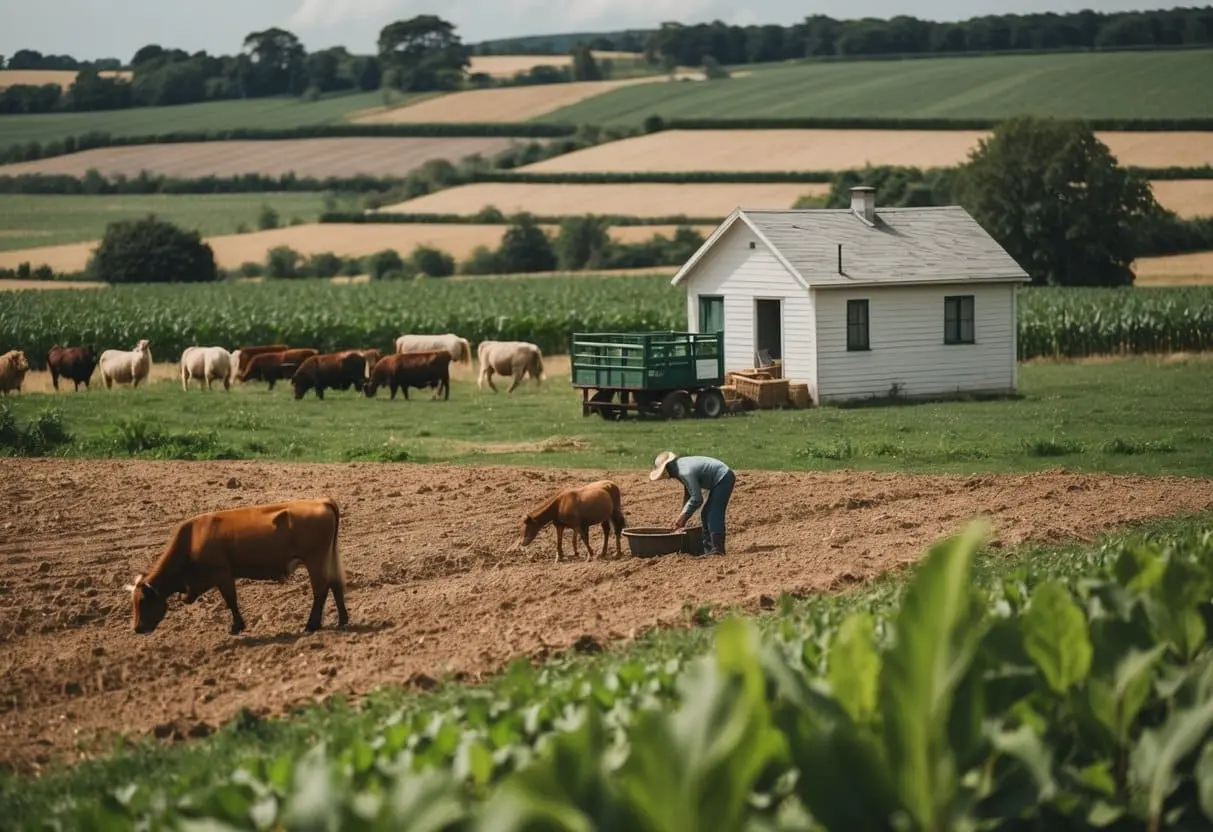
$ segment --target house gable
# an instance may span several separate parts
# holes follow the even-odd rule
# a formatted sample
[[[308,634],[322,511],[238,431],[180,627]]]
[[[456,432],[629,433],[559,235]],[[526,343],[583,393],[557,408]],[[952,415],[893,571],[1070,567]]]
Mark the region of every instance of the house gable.
[[[800,288],[807,292],[811,286],[762,232],[739,208],[734,210],[713,232],[672,278],[671,285],[677,286],[684,285],[690,291],[696,274],[707,262],[717,259],[718,254],[731,246],[744,244],[744,239],[752,237],[752,244],[764,246],[767,253],[777,261]]]

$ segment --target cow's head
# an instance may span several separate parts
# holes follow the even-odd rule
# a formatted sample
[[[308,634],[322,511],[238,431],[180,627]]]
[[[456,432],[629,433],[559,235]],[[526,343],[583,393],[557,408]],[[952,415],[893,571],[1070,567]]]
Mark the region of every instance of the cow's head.
[[[364,381],[362,389],[367,398],[373,398],[376,394],[378,387],[378,385],[373,377]]]
[[[144,352],[148,351],[150,344],[149,339],[140,339],[136,345],[134,351],[137,352]]]
[[[136,579],[134,584],[124,587],[132,593],[133,621],[134,632],[138,634],[147,634],[153,632],[165,616],[167,609],[167,600],[162,592],[144,581],[144,577],[141,573]]]
[[[23,351],[15,351],[9,355],[9,362],[16,371],[23,373],[29,371],[30,366],[26,357]]]
[[[515,545],[515,548],[529,546],[533,541],[541,529],[542,525],[541,521],[527,513],[523,520],[521,537]]]

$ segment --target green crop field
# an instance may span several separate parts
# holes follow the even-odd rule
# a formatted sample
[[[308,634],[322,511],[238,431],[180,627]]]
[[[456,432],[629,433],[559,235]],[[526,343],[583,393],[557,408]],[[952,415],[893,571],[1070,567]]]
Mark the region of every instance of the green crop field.
[[[458,281],[428,280],[340,286],[319,279],[254,285],[228,282],[209,285],[112,287],[99,290],[6,293],[0,312],[0,349],[24,348],[35,367],[42,367],[47,350],[55,343],[92,343],[100,350],[113,347],[128,349],[140,336],[150,339],[154,355],[174,359],[190,344],[216,344],[234,348],[240,344],[283,342],[327,350],[358,346],[389,350],[401,332],[454,331],[475,342],[489,338],[534,341],[548,354],[566,352],[573,331],[684,329],[687,324],[683,291],[669,285],[669,276],[579,276],[499,278]],[[1019,297],[1020,358],[1209,349],[1213,344],[1213,286],[1128,289],[1025,289]]]
[[[457,372],[449,401],[433,400],[431,391],[411,391],[411,401],[391,401],[385,389],[372,399],[351,391],[330,391],[324,400],[294,400],[289,383],[236,385],[229,391],[182,390],[178,379],[168,378],[137,389],[106,389],[97,375],[92,390],[57,394],[26,392],[2,402],[18,425],[34,422],[48,408],[55,408],[71,439],[47,450],[55,455],[160,458],[237,458],[327,462],[359,460],[552,465],[577,468],[647,465],[650,448],[672,443],[686,447],[725,448],[748,467],[784,470],[827,470],[841,468],[925,472],[1022,471],[1063,466],[1075,470],[1213,475],[1213,361],[1135,358],[1094,364],[1037,362],[1020,367],[1020,398],[1014,400],[934,403],[899,407],[824,407],[805,410],[759,411],[712,420],[613,422],[582,416],[579,393],[571,387],[567,370],[553,364],[544,383],[525,382],[512,394],[476,389],[473,375]]]
[[[415,696],[388,687],[355,708],[343,702],[299,708],[290,720],[237,719],[208,739],[170,748],[143,741],[102,760],[34,779],[0,779],[0,812],[17,829],[201,828],[502,830],[563,829],[838,831],[882,828],[900,814],[913,829],[979,828],[978,820],[1038,828],[1091,828],[1089,818],[1121,819],[1127,828],[1199,829],[1211,821],[1209,745],[1200,750],[1213,718],[1209,681],[1213,658],[1204,623],[1212,612],[1213,517],[1205,514],[1159,522],[1084,545],[986,550],[979,527],[933,546],[908,580],[890,579],[841,596],[781,600],[779,611],[756,622],[698,609],[699,628],[651,635],[622,653],[557,659],[538,671],[521,662],[491,685]]]
[[[383,105],[382,94],[373,92],[332,96],[309,102],[295,98],[268,98],[211,102],[175,106],[78,113],[61,113],[0,116],[0,146],[33,141],[44,142],[95,131],[124,136],[162,134],[177,131],[202,131],[247,128],[278,129],[343,122],[349,113]]]
[[[285,226],[294,218],[313,223],[326,208],[323,196],[317,193],[292,192],[286,193],[179,195],[6,195],[0,202],[0,251],[5,251],[97,240],[102,237],[108,224],[116,221],[141,218],[150,213],[190,230],[197,230],[205,236],[237,233],[240,226],[255,231],[263,206],[268,206],[278,212],[280,225]]]
[[[1213,57],[1207,49],[1194,51],[1037,55],[818,63],[751,70],[752,75],[719,81],[645,84],[616,90],[542,116],[544,122],[639,125],[650,115],[674,118],[834,117],[999,118],[1022,113],[1076,117],[1149,118],[1208,116],[1213,110],[1213,86],[1199,79],[1213,76]]]

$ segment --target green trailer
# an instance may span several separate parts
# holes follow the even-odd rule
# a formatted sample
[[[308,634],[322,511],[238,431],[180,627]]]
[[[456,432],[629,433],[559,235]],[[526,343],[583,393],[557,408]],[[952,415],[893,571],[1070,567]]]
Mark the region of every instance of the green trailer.
[[[720,388],[724,381],[723,335],[669,331],[650,332],[575,333],[572,340],[571,371],[573,386],[582,392],[584,417],[596,412],[604,419],[619,419],[630,411],[638,415],[680,419],[695,415],[707,418],[718,418],[725,411],[725,398]]]

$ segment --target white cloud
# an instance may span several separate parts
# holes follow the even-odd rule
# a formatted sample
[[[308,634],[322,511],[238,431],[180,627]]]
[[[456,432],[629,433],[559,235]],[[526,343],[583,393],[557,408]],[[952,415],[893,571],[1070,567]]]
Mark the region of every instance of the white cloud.
[[[321,26],[329,26],[354,21],[379,18],[399,4],[396,0],[303,0],[288,21],[288,28],[310,29]]]

